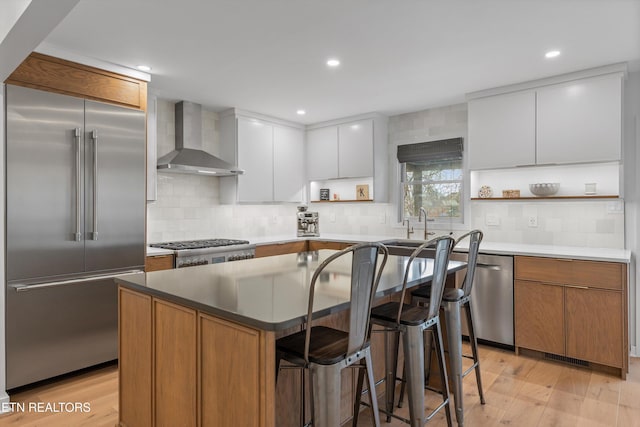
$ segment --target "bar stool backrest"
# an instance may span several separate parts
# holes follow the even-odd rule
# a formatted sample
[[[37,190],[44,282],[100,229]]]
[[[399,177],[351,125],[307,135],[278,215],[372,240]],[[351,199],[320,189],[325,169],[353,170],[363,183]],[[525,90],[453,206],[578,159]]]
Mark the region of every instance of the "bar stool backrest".
[[[483,233],[479,230],[473,230],[461,236],[456,240],[455,245],[457,246],[461,240],[469,237],[469,244],[467,266],[466,275],[462,287],[464,297],[468,297],[471,292],[476,268],[479,249],[480,244],[483,238]]]
[[[428,311],[428,318],[432,318],[438,314],[444,290],[448,267],[449,257],[454,245],[454,239],[448,236],[440,237],[427,241],[415,249],[409,258],[405,271],[400,302],[404,301],[407,284],[411,270],[411,266],[416,257],[418,257],[423,250],[427,248],[435,247],[434,265],[433,276],[430,288],[430,297]],[[404,304],[400,303],[396,321],[399,325]]]
[[[352,260],[350,298],[349,340],[347,354],[351,354],[363,349],[369,338],[369,326],[371,306],[380,280],[381,275],[388,258],[388,250],[383,244],[376,242],[358,244],[347,248],[328,257],[316,270],[311,278],[307,319],[308,326],[306,330],[304,356],[305,362],[309,363],[309,351],[314,295],[316,282],[321,273],[331,262],[352,252]],[[376,269],[379,254],[383,255],[380,266]]]

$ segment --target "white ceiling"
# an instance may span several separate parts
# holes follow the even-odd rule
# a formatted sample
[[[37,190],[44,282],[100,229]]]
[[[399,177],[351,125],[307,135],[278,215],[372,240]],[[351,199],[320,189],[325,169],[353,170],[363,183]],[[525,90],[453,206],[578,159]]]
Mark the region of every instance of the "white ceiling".
[[[633,69],[640,68],[640,0],[174,0],[82,0],[44,42],[65,51],[130,67],[145,63],[153,67],[150,87],[162,98],[195,102],[215,111],[235,107],[303,123],[312,123],[374,111],[392,115],[463,102],[465,93],[628,60]],[[339,69],[328,69],[324,62],[331,56],[343,61]],[[558,48],[563,54],[555,60],[544,60],[544,52]],[[300,107],[308,111],[304,118],[295,114]]]

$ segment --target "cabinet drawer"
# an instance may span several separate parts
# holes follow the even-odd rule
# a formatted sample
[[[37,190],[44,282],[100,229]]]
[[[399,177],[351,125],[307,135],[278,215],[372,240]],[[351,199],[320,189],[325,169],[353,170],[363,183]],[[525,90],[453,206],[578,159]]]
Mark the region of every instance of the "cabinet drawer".
[[[353,245],[352,243],[339,242],[319,241],[309,241],[309,251],[321,250],[322,249],[341,250]]]
[[[307,250],[307,241],[296,241],[298,242],[293,242],[273,244],[261,245],[256,247],[255,254],[255,258],[261,257],[272,256],[292,253],[296,253],[303,252]]]
[[[147,272],[163,270],[172,269],[174,268],[174,255],[161,255],[159,256],[147,256],[145,263],[145,271]]]
[[[624,288],[625,273],[624,264],[611,262],[588,261],[567,259],[528,257],[517,256],[515,262],[515,278],[521,280],[527,280],[560,284],[584,286],[596,288],[620,290]]]

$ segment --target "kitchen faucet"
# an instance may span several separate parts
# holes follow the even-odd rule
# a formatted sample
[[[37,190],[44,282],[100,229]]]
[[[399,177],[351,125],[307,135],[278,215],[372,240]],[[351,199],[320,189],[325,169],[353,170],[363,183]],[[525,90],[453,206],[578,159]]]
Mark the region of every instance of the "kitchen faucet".
[[[418,222],[421,222],[421,219],[424,214],[425,221],[424,226],[424,236],[423,240],[427,240],[428,235],[433,235],[436,233],[432,232],[428,232],[427,227],[427,222],[431,221],[431,222],[435,220],[432,218],[428,218],[425,209],[421,206],[419,210]]]
[[[402,225],[404,225],[406,221],[407,228],[406,232],[406,238],[409,239],[411,234],[414,232],[413,227],[410,228],[410,222],[408,218],[404,220],[403,221]]]

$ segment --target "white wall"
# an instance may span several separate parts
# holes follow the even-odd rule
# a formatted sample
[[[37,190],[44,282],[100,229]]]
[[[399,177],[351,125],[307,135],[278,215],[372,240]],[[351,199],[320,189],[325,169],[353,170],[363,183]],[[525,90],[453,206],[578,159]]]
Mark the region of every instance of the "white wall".
[[[631,352],[636,356],[640,356],[640,319],[637,308],[640,307],[640,294],[637,290],[637,285],[640,281],[640,272],[638,266],[638,252],[640,248],[640,192],[639,188],[640,182],[640,70],[629,74],[625,84],[624,122],[623,135],[624,145],[623,149],[624,167],[624,195],[626,203],[626,218],[625,225],[626,248],[632,251],[632,261],[630,271],[629,296],[629,328]]]
[[[0,153],[0,222],[5,225],[5,185],[4,181],[5,173],[5,162],[4,157],[6,141],[5,140],[5,113],[4,90],[4,84],[0,83],[0,133],[3,144]],[[6,369],[5,334],[5,291],[0,292],[0,408],[4,407],[3,403],[9,402],[9,395],[5,392],[6,380]],[[0,227],[0,257],[0,282],[5,284],[5,226]]]

